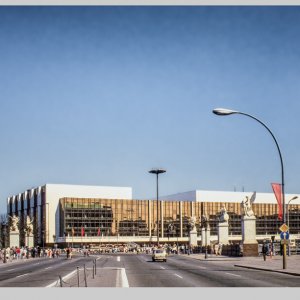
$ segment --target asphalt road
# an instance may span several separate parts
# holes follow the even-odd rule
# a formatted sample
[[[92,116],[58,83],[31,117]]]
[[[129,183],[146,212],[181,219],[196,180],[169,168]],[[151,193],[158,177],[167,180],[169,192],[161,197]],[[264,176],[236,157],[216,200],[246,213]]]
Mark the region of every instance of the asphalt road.
[[[0,287],[44,287],[58,280],[60,276],[65,276],[77,269],[77,266],[81,266],[92,262],[93,258],[89,257],[77,257],[71,260],[67,260],[65,256],[60,257],[52,259],[53,258],[40,258],[30,259],[27,261],[22,261],[10,263],[1,266],[0,271]]]
[[[238,268],[233,266],[232,262],[224,261],[201,261],[185,257],[179,255],[169,256],[167,262],[152,262],[150,256],[144,255],[136,255],[124,259],[124,265],[130,287],[281,287],[300,287],[299,277],[284,274],[274,273],[263,271],[244,269]]]
[[[240,268],[234,267],[233,262],[224,260],[212,261],[204,261],[178,255],[169,255],[167,262],[152,262],[151,255],[141,254],[105,254],[87,257],[78,256],[69,261],[64,257],[52,259],[45,258],[37,259],[31,259],[25,262],[20,262],[8,263],[0,266],[0,287],[35,287],[60,286],[59,275],[63,280],[63,286],[67,287],[72,286],[77,287],[79,282],[80,286],[97,287],[300,287],[300,282],[299,277],[285,274]],[[96,260],[97,272],[94,278],[92,278],[93,260]],[[87,282],[83,279],[86,272]]]

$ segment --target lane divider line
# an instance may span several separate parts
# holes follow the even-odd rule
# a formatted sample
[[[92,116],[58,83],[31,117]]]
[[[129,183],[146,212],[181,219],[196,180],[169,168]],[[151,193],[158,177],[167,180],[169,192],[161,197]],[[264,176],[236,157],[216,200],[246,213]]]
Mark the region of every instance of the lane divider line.
[[[183,277],[175,273],[174,275],[180,278],[184,278]]]
[[[23,274],[16,276],[16,278],[24,276],[29,275],[29,273],[24,273],[26,274]]]
[[[231,273],[224,273],[226,274],[238,277],[241,277],[241,275],[239,275]]]
[[[117,274],[116,283],[116,287],[120,287],[129,288],[129,285],[128,280],[126,274],[125,268],[117,268]]]

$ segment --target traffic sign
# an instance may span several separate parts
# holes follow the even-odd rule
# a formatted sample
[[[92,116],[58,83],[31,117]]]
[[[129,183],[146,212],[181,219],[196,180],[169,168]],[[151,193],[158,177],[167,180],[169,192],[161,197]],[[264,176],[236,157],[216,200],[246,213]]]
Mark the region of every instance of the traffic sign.
[[[289,232],[281,232],[280,234],[280,238],[283,240],[288,240],[289,238]]]
[[[280,228],[279,227],[280,231],[285,232],[286,232],[290,229],[289,228],[286,224],[282,224]]]

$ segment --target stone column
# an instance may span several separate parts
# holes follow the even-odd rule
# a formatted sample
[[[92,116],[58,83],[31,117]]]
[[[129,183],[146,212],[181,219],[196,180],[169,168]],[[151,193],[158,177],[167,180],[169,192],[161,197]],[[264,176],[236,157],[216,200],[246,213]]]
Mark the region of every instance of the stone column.
[[[205,230],[204,226],[201,230],[201,240],[202,246],[209,246],[210,244],[210,225],[209,227],[208,225],[207,230]],[[206,236],[207,233],[207,238]]]
[[[20,241],[19,232],[17,231],[11,231],[9,235],[9,246],[12,247],[20,247]]]
[[[197,230],[195,229],[190,231],[189,240],[189,245],[192,247],[196,247],[197,245]]]
[[[256,239],[256,217],[254,216],[242,216],[242,232],[243,252],[243,256],[258,256],[258,243]]]
[[[26,237],[28,240],[27,239],[28,247],[34,247],[34,237],[32,233],[27,236]]]
[[[223,243],[221,244],[225,245],[229,244],[229,233],[228,235],[229,230],[229,226],[228,222],[219,222],[218,227],[218,243]]]

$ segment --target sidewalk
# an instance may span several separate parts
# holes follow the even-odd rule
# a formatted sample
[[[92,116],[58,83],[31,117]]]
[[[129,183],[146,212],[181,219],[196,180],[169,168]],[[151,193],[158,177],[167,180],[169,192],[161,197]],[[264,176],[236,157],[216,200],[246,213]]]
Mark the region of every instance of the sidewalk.
[[[254,257],[239,257],[217,256],[214,254],[209,254],[205,260],[205,254],[189,254],[191,255],[184,254],[184,256],[200,260],[207,261],[220,261],[224,262],[225,261],[232,262],[232,265],[236,267],[246,268],[253,269],[269,271],[274,272],[284,273],[296,276],[300,276],[300,255],[292,255],[286,257],[286,267],[287,268],[283,269],[283,258],[281,255],[273,256],[271,259],[268,255],[265,262],[262,256]]]

